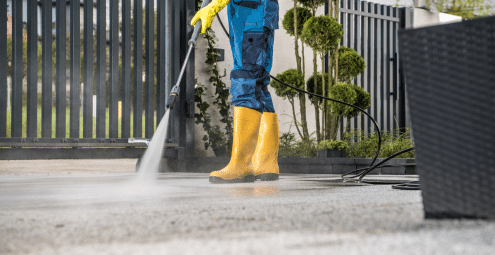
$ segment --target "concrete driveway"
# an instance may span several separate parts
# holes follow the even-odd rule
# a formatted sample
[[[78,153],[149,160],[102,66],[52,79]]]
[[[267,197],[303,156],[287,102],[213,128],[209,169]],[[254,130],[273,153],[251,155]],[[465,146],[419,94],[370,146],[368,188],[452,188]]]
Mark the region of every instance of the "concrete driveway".
[[[282,175],[280,181],[243,184],[215,185],[208,183],[208,174],[182,173],[165,173],[152,180],[138,181],[134,172],[135,160],[65,160],[61,161],[0,161],[0,254],[375,254],[495,254],[495,222],[479,220],[424,220],[420,191],[405,191],[391,189],[390,185],[372,185],[342,182],[337,175]],[[415,180],[417,176],[374,176],[371,178]]]

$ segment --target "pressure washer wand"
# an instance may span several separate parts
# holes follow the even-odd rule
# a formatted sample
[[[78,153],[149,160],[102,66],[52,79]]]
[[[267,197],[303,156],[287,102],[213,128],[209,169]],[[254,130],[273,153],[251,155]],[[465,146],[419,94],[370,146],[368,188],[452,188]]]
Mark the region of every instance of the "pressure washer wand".
[[[171,109],[173,109],[175,103],[179,95],[180,91],[180,83],[186,67],[188,63],[190,55],[193,49],[194,47],[195,49],[197,39],[202,27],[202,23],[200,19],[196,24],[195,27],[194,31],[191,38],[188,43],[190,45],[183,65],[180,72],[177,82],[170,92],[170,93],[166,106],[166,108]],[[212,0],[204,0],[201,6],[201,9],[207,6],[211,1]]]

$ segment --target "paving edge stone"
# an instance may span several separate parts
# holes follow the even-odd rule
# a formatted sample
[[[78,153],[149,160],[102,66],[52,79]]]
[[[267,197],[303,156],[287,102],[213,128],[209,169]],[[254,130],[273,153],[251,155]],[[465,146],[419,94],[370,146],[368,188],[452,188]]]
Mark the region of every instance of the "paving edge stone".
[[[349,158],[279,158],[279,163],[280,173],[305,174],[341,174],[369,166],[373,159]],[[196,157],[192,158],[187,158],[184,163],[174,159],[164,159],[170,170],[176,172],[185,172],[208,173],[224,168],[230,161],[230,157]],[[416,174],[415,163],[415,159],[392,159],[384,165],[393,165],[388,167],[378,167],[369,174],[374,174],[409,175]],[[377,159],[377,163],[384,159]]]

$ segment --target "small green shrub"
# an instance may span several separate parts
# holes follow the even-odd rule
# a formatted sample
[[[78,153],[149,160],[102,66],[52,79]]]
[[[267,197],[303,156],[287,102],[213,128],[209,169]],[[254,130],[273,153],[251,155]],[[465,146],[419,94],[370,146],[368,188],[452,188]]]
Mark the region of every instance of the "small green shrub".
[[[324,150],[328,149],[333,150],[342,150],[348,148],[349,146],[347,142],[340,140],[326,140],[319,143],[318,150]]]
[[[298,35],[300,35],[303,29],[303,26],[306,21],[313,16],[310,10],[306,8],[301,7],[297,7],[297,20],[298,24],[297,27],[298,31]],[[286,12],[282,21],[283,28],[285,29],[287,34],[294,36],[294,7]]]
[[[375,156],[378,145],[378,136],[376,132],[366,134],[360,130],[357,130],[346,133],[344,139],[350,146],[346,149],[347,157],[352,158],[371,158]],[[382,138],[382,143],[379,157],[384,158],[388,157],[400,151],[413,147],[410,131],[406,130],[407,131],[401,134],[396,131],[389,132],[385,131],[381,132]],[[414,150],[400,155],[396,158],[415,158]]]
[[[316,157],[318,153],[316,144],[316,140],[312,138],[307,142],[300,140],[296,140],[295,136],[292,132],[281,133],[279,140],[279,157],[284,158],[299,158],[312,157]]]

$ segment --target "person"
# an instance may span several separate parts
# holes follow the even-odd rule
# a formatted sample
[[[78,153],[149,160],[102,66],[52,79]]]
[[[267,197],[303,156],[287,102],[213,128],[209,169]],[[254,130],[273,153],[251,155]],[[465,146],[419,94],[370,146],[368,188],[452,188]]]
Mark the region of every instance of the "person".
[[[201,34],[205,33],[206,29],[210,27],[216,14],[228,5],[229,38],[234,60],[234,67],[230,74],[232,102],[234,106],[234,120],[232,154],[229,164],[221,170],[212,172],[209,178],[209,182],[216,183],[253,182],[257,179],[264,181],[273,181],[279,179],[278,155],[279,141],[279,133],[278,118],[273,105],[272,99],[267,87],[270,82],[270,72],[272,67],[274,36],[274,31],[278,29],[279,11],[278,0],[213,0],[210,4],[198,11],[191,21],[193,27],[199,19],[202,25]]]

